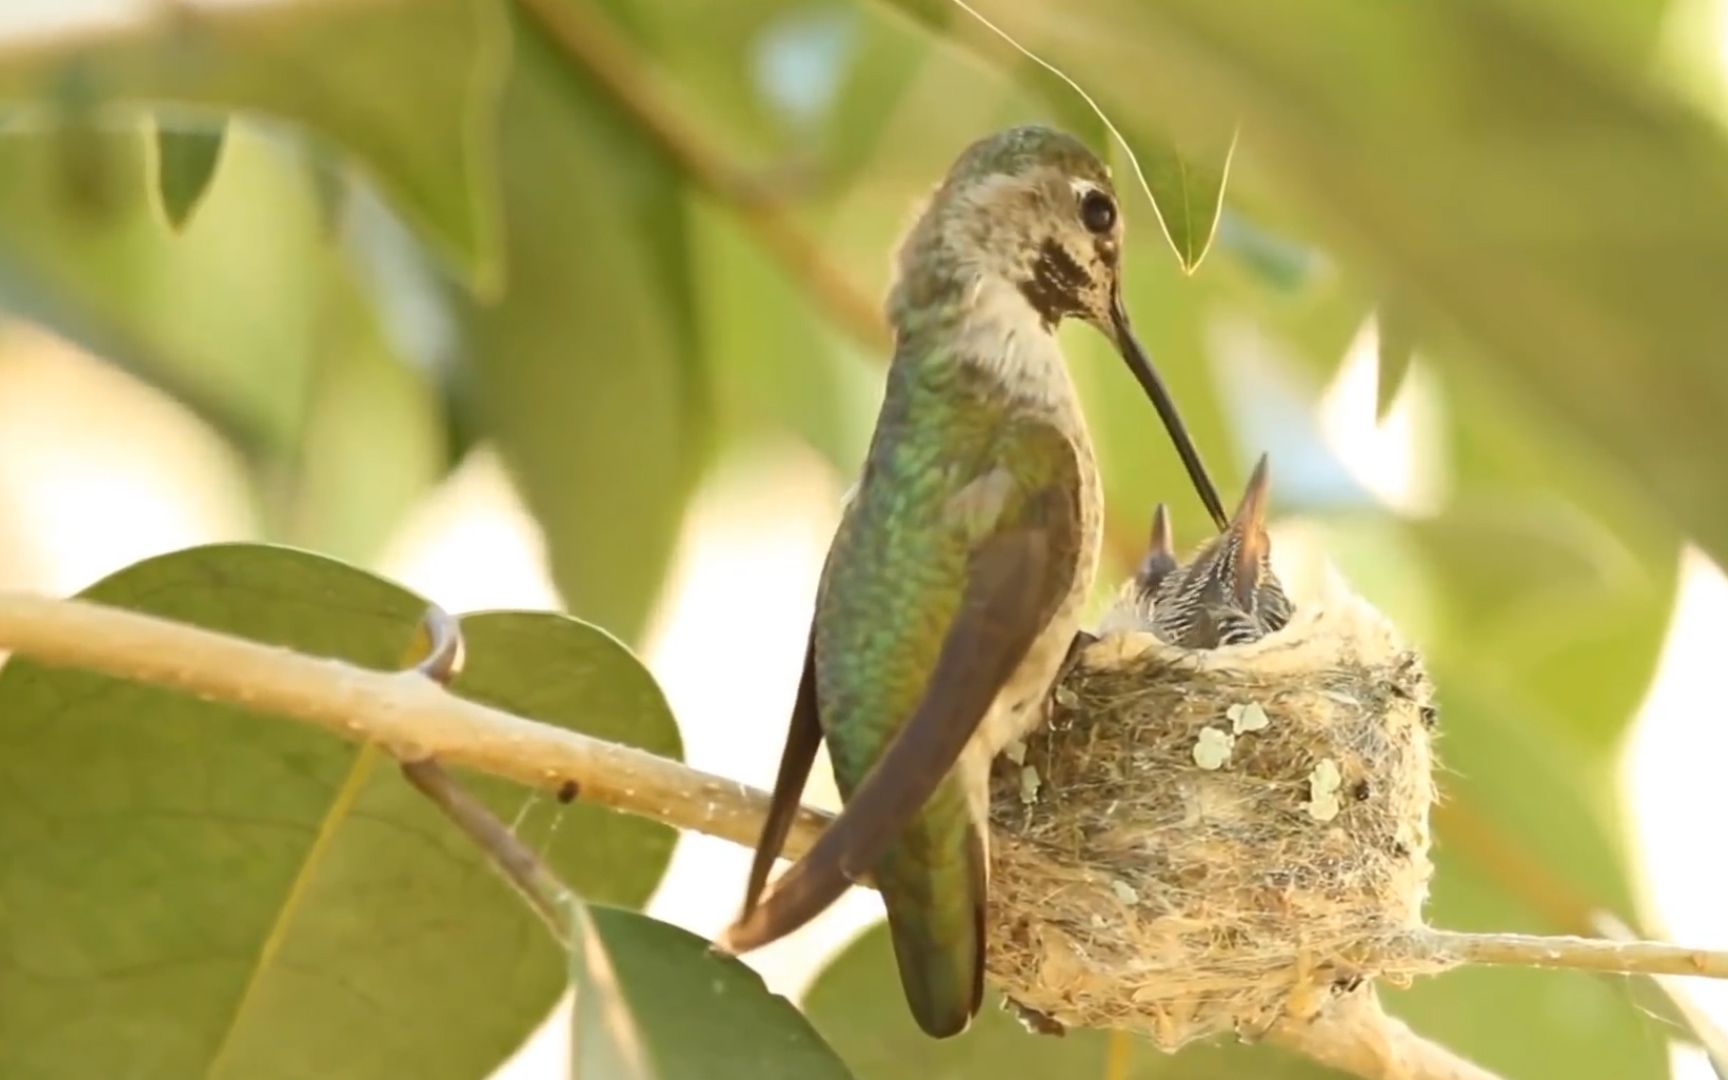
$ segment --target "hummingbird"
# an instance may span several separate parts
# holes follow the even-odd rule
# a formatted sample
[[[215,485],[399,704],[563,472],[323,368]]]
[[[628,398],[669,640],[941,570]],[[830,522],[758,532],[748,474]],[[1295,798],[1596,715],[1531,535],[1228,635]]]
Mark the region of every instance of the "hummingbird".
[[[900,245],[886,310],[895,341],[885,392],[862,474],[846,504],[823,569],[799,687],[774,790],[738,919],[715,944],[733,955],[777,940],[814,918],[856,881],[871,878],[884,899],[899,974],[911,1014],[924,1031],[939,1039],[965,1031],[980,1005],[984,962],[989,768],[997,752],[1036,724],[1075,634],[1098,560],[1103,507],[1092,445],[1056,335],[1060,322],[1075,317],[1104,332],[1153,401],[1203,501],[1222,530],[1222,505],[1167,391],[1131,331],[1121,289],[1123,225],[1107,168],[1077,138],[1043,127],[1026,125],[982,139],[962,152]],[[805,855],[763,892],[824,736],[843,803],[841,813]]]
[[[1249,478],[1242,501],[1223,533],[1205,546],[1187,566],[1179,566],[1174,555],[1168,509],[1161,503],[1155,509],[1149,549],[1133,581],[1134,602],[1144,624],[1165,643],[1191,649],[1210,649],[1250,643],[1286,626],[1294,609],[1272,567],[1265,517],[1269,499],[1268,460],[1263,454]]]

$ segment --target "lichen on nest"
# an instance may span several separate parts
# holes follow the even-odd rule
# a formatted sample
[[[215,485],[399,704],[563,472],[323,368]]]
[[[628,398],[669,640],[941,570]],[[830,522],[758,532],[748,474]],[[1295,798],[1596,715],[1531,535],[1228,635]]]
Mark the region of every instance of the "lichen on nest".
[[[1419,659],[1364,600],[1337,590],[1322,603],[1305,606],[1287,628],[1250,645],[1198,653],[1175,649],[1144,633],[1112,634],[1089,646],[1057,690],[1050,720],[1029,739],[1019,766],[1000,769],[992,788],[991,974],[1013,1003],[1066,1027],[1121,1028],[1142,1032],[1167,1050],[1222,1031],[1254,1036],[1282,1018],[1312,1016],[1332,998],[1379,976],[1409,976],[1418,970],[1397,958],[1396,940],[1419,927],[1430,874],[1428,813],[1432,802],[1432,688]]]

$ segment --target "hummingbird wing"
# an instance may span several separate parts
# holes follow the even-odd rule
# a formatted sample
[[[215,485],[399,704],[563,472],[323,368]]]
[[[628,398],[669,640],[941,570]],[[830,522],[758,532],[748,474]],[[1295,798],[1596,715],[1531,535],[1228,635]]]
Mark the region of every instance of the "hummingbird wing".
[[[959,608],[945,635],[936,665],[915,711],[895,733],[845,803],[842,812],[812,847],[722,938],[722,947],[737,953],[757,948],[796,930],[835,901],[849,885],[867,874],[900,836],[951,770],[1002,688],[1019,665],[1071,586],[1077,524],[1073,490],[1064,484],[1044,487],[1023,501],[1014,522],[983,539],[969,560]],[[976,882],[980,946],[982,942],[983,881]]]
[[[808,641],[798,688],[771,800],[755,852],[744,899],[743,916],[747,917],[754,909],[801,804],[801,797],[822,738],[816,689],[814,639],[813,631]]]

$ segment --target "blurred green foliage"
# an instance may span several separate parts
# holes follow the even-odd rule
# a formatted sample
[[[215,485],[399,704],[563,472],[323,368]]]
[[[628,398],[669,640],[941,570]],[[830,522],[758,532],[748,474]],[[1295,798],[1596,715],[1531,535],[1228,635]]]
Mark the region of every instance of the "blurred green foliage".
[[[234,708],[80,672],[49,670],[18,659],[0,677],[0,895],[7,899],[0,925],[0,1075],[55,1077],[141,1070],[153,1076],[364,1077],[409,1070],[422,1077],[480,1076],[515,1048],[557,999],[565,968],[528,909],[502,887],[475,849],[400,777],[382,749],[349,745],[298,725],[264,724]],[[394,669],[413,662],[424,600],[359,570],[303,552],[253,545],[214,545],[147,560],[92,586],[87,597],[375,668]],[[552,613],[483,613],[462,619],[468,657],[455,692],[667,756],[680,755],[679,734],[657,686],[622,646],[599,632]],[[670,828],[588,806],[538,807],[504,782],[478,777],[464,782],[575,888],[597,902],[640,906],[659,880],[675,839]]]
[[[1434,916],[1446,925],[1579,932],[1597,906],[1635,922],[1616,758],[1671,614],[1682,538],[1728,557],[1728,303],[1728,136],[1664,31],[1680,14],[1659,0],[1460,0],[1440,5],[1188,0],[972,0],[990,19],[1073,77],[1103,106],[1146,167],[1155,209],[1098,117],[1063,83],[946,0],[295,0],[272,5],[161,5],[125,21],[0,40],[0,307],[49,326],[187,404],[248,463],[263,534],[365,564],[474,442],[497,446],[539,526],[568,610],[632,642],[648,624],[688,502],[716,458],[789,436],[807,442],[847,475],[861,460],[887,346],[873,313],[909,209],[966,142],[1011,121],[1070,126],[1112,156],[1132,227],[1126,276],[1134,317],[1227,491],[1262,448],[1273,449],[1281,510],[1316,522],[1338,565],[1423,646],[1443,688],[1448,804],[1439,811]],[[356,986],[441,1024],[425,1075],[476,1075],[539,1017],[562,978],[527,919],[442,826],[350,749],[309,734],[235,723],[217,708],[14,663],[0,682],[0,875],[0,1059],[40,1075],[71,1075],[91,1023],[126,1023],[115,1052],[148,1053],[163,1076],[208,1050],[213,1032],[323,1054],[337,1035],[307,1035],[323,1007],[288,970],[235,1028],[235,979],[189,968],[174,943],[217,904],[230,950],[251,950],[343,788],[378,821],[340,825],[336,851],[375,828],[409,828],[433,856],[402,871],[421,894],[447,888],[438,959],[478,987],[460,1025],[413,941],[362,956]],[[356,570],[248,549],[212,549],[140,565],[98,586],[94,595],[377,666],[399,663],[420,602]],[[1485,970],[1431,981],[1391,1001],[1418,1024],[1511,1076],[1657,1077],[1668,1035],[1618,981]],[[1355,338],[1378,313],[1381,411],[1420,370],[1437,401],[1444,494],[1433,513],[1397,515],[1350,482],[1305,418]],[[1018,1054],[1096,1076],[1103,1051],[1094,1039],[1021,1046],[999,1016],[953,1045],[910,1044],[886,990],[877,941],[837,961],[811,998],[815,1023],[860,1076],[885,1073],[875,1039],[944,1076],[994,1076]],[[1099,446],[1111,509],[1108,586],[1132,563],[1153,501],[1173,501],[1182,539],[1199,539],[1205,522],[1148,411],[1090,330],[1064,330]],[[488,615],[471,621],[470,693],[587,729],[607,716],[556,674],[594,633]],[[658,879],[670,838],[595,814],[557,836],[589,898],[637,905]],[[163,781],[157,770],[208,779],[199,825],[101,815],[113,793]],[[1248,1048],[1134,1062],[1132,1075],[1206,1075],[1211,1058],[1268,1077],[1312,1070]],[[291,773],[268,822],[241,775],[251,739],[284,742],[258,760]],[[356,928],[314,903],[296,947],[330,953]],[[359,1038],[377,1054],[319,1059],[320,1075],[375,1075],[400,1044]],[[25,722],[74,692],[100,739]],[[147,980],[83,984],[72,974],[136,961],[168,965]],[[117,714],[149,711],[232,755],[218,770],[174,726],[122,725]],[[636,702],[652,720],[632,737],[675,751],[669,716]],[[127,732],[128,769],[79,756]],[[340,599],[341,619],[295,606],[306,589]],[[35,1022],[55,995],[81,995],[56,1027]],[[292,581],[239,608],[221,590]],[[168,878],[176,890],[145,912],[137,896]],[[88,888],[117,901],[85,909],[63,899]],[[42,845],[39,818],[49,812],[68,832]],[[487,654],[537,666],[491,672]],[[1261,366],[1240,367],[1246,327]]]

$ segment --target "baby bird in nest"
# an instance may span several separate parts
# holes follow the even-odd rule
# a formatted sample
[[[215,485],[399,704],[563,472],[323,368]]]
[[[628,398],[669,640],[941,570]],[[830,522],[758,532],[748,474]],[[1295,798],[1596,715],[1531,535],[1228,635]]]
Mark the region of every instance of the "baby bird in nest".
[[[1294,608],[1271,566],[1269,538],[1264,525],[1270,492],[1267,460],[1263,454],[1248,481],[1245,493],[1226,531],[1204,547],[1185,567],[1175,557],[1169,512],[1162,503],[1155,509],[1149,548],[1117,613],[1116,628],[1148,630],[1167,644],[1190,649],[1211,649],[1254,642],[1288,624]]]

